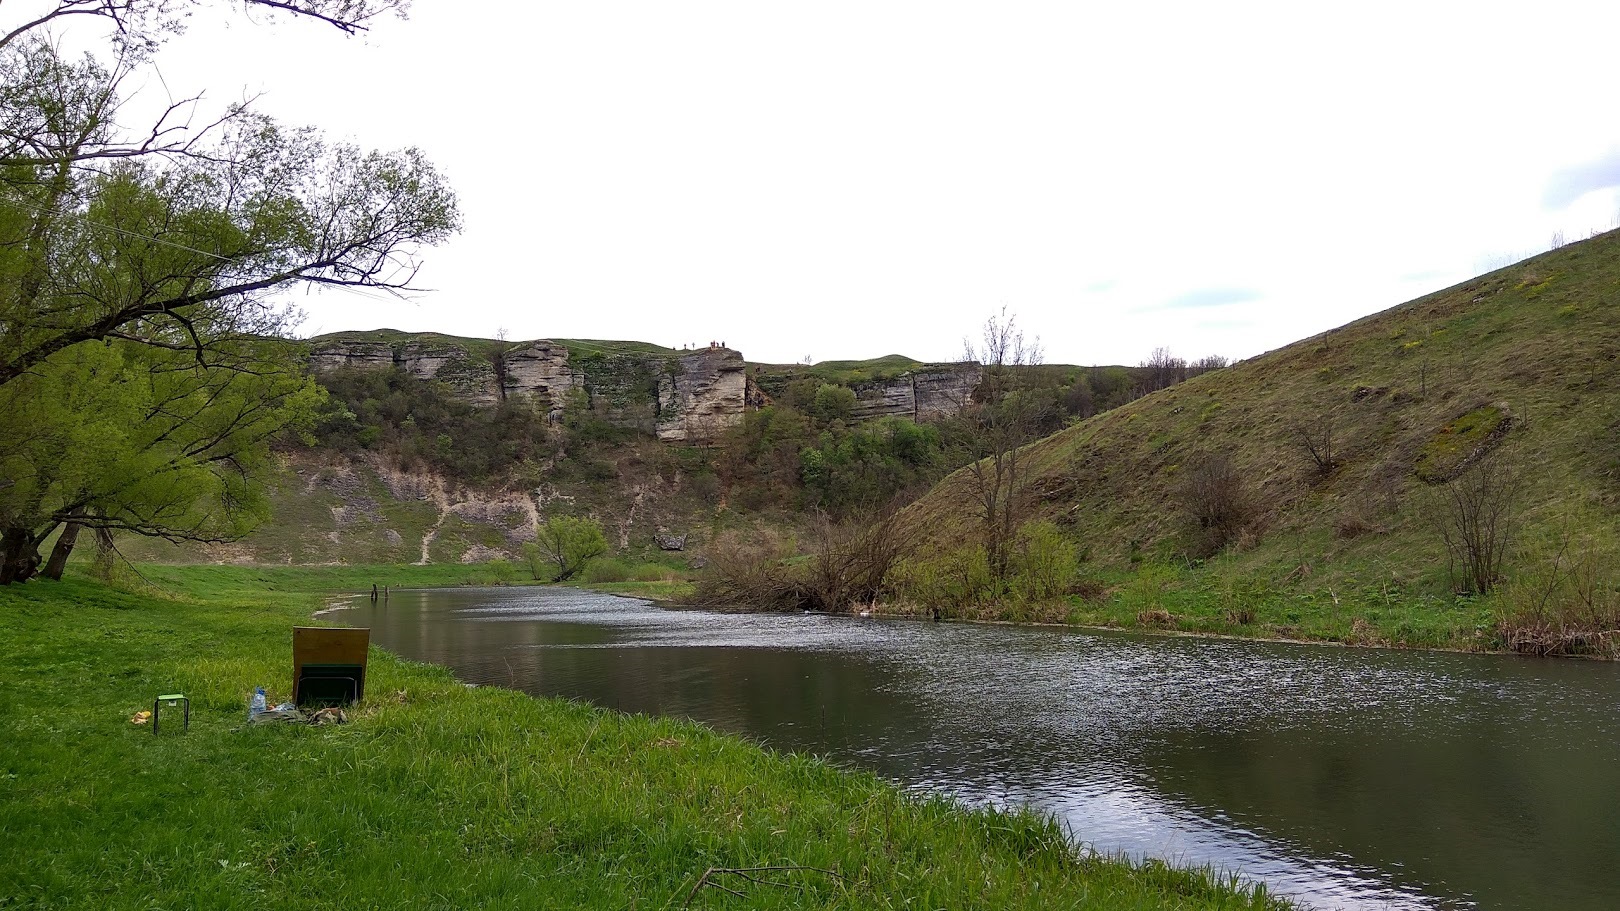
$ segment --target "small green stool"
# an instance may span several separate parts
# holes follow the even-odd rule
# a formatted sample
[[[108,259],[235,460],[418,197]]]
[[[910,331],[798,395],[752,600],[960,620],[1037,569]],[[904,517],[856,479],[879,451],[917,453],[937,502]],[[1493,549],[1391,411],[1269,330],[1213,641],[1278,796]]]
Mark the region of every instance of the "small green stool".
[[[171,707],[178,704],[183,705],[183,717],[184,721],[183,730],[189,730],[189,698],[182,694],[167,694],[158,696],[154,702],[154,707],[152,715],[152,729],[154,736],[158,734],[160,706],[166,703]]]

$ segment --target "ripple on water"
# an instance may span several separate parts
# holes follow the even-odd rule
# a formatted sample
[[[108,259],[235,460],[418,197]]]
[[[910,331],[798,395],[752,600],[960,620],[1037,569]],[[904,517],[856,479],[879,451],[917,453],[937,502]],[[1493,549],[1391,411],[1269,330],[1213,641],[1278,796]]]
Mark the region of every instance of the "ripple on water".
[[[812,751],[878,772],[916,790],[949,794],[971,804],[1031,805],[1058,816],[1081,842],[1102,853],[1158,857],[1234,871],[1321,908],[1620,908],[1620,885],[1604,878],[1597,857],[1620,856],[1620,676],[1611,668],[1450,654],[1363,650],[1079,631],[657,609],[645,602],[563,588],[394,593],[391,605],[350,612],[341,619],[371,624],[375,641],[415,657],[447,663],[468,678],[639,711],[684,715],[788,749]]]

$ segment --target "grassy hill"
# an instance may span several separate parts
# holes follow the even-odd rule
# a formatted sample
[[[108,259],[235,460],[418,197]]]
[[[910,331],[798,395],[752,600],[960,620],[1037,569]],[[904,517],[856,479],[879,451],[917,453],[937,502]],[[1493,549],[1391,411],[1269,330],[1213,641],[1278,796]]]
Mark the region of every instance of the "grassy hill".
[[[1022,499],[1030,517],[1055,521],[1087,558],[1086,571],[1102,594],[1074,602],[1068,620],[1363,642],[1484,648],[1506,646],[1503,617],[1579,597],[1600,620],[1614,621],[1617,494],[1620,469],[1620,232],[1613,232],[1524,261],[1129,403],[1032,444],[1024,454],[1031,471]],[[1519,528],[1506,557],[1506,582],[1490,597],[1457,598],[1440,532],[1452,481],[1489,452],[1511,473],[1509,512]],[[1247,505],[1245,521],[1215,553],[1188,508],[1190,481],[1215,459],[1230,465]],[[959,471],[911,508],[908,518],[924,538],[949,545],[973,537],[970,480]],[[1336,467],[1324,475],[1302,442],[1331,440]],[[1589,628],[1568,650],[1613,651],[1620,633],[1595,641]]]

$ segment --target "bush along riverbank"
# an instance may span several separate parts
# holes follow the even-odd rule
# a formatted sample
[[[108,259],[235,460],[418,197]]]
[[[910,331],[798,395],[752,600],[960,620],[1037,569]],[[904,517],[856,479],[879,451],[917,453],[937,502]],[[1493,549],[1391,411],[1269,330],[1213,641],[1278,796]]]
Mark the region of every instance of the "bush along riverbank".
[[[283,698],[290,685],[290,627],[304,623],[332,589],[365,590],[380,574],[379,569],[144,568],[168,590],[135,593],[79,579],[0,588],[0,726],[0,837],[3,904],[34,908],[268,907],[285,908],[974,908],[1221,909],[1286,907],[1264,893],[1197,871],[1084,856],[1052,822],[1030,813],[975,810],[910,796],[868,775],[841,771],[810,758],[777,755],[695,725],[458,684],[447,671],[373,652],[364,702],[338,727],[246,725],[246,698],[258,684]],[[160,737],[130,718],[169,691],[192,699],[190,730],[165,715]],[[401,570],[388,579],[451,585],[460,569]]]
[[[1247,638],[1329,642],[1361,646],[1423,648],[1608,659],[1620,658],[1620,578],[1613,573],[1614,553],[1569,535],[1526,539],[1512,551],[1513,564],[1489,593],[1458,594],[1444,558],[1421,554],[1408,561],[1379,555],[1339,559],[1338,565],[1319,571],[1303,556],[1324,545],[1311,541],[1275,560],[1240,550],[1197,560],[1163,553],[1110,562],[1089,560],[1075,540],[1051,521],[1037,520],[1018,529],[999,577],[981,545],[923,547],[882,517],[873,521],[824,527],[807,548],[778,536],[721,537],[710,547],[708,564],[681,601],[689,606],[742,610],[811,610],[931,619],[1078,625]]]

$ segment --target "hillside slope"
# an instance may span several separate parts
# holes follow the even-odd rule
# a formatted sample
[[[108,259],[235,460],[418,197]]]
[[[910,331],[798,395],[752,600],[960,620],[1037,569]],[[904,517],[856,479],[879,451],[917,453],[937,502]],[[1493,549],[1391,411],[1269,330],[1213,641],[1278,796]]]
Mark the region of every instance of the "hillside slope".
[[[1615,551],[1620,427],[1620,231],[1564,247],[1151,395],[1070,427],[1027,448],[1030,483],[1022,497],[1030,517],[1058,522],[1090,559],[1090,574],[1113,585],[1110,597],[1079,605],[1071,619],[1402,643],[1488,646],[1497,632],[1489,609],[1452,599],[1446,551],[1435,525],[1446,481],[1495,445],[1515,475],[1513,507],[1522,527],[1508,559],[1509,578],[1585,556],[1593,563]],[[1229,459],[1253,505],[1253,521],[1218,555],[1204,562],[1186,505],[1187,476],[1213,455]],[[957,472],[911,508],[908,518],[922,538],[947,545],[972,539],[971,489],[965,472]],[[1324,478],[1301,442],[1302,433],[1332,436],[1338,467]],[[1426,601],[1448,606],[1438,613],[1415,615],[1409,606]]]

